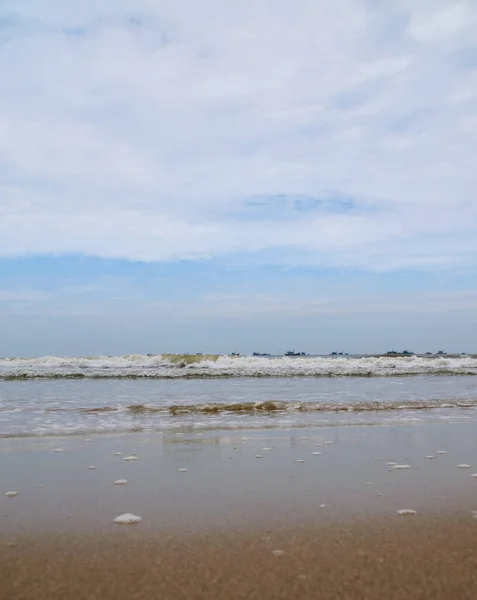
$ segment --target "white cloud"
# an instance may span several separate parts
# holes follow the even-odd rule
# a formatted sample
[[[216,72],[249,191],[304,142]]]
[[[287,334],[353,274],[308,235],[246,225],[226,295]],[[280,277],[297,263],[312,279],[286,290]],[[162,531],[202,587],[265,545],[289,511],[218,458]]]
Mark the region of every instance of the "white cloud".
[[[12,0],[4,3],[0,48],[0,256],[46,253],[88,253],[100,256],[162,261],[291,247],[290,259],[332,266],[356,266],[368,269],[419,268],[473,264],[477,251],[477,120],[474,113],[477,100],[476,38],[477,6],[473,0],[376,3],[369,0],[222,2],[217,0],[72,2]],[[302,194],[322,199],[336,193],[353,199],[355,208],[338,214],[322,210],[274,219],[259,216],[241,220],[236,217],[249,197]]]

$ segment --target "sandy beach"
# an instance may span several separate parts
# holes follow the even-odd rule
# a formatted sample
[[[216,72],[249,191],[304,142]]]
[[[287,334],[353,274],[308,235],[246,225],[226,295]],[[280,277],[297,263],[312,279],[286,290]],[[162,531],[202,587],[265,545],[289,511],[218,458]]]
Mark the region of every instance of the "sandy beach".
[[[364,598],[474,598],[477,593],[475,543],[477,539],[476,499],[477,443],[473,423],[410,426],[345,428],[195,433],[187,431],[167,434],[148,433],[107,436],[5,440],[1,442],[2,483],[0,545],[1,597],[10,599],[51,598]],[[138,524],[118,525],[113,519],[127,512],[142,518]],[[397,514],[402,510],[416,511],[409,515]]]

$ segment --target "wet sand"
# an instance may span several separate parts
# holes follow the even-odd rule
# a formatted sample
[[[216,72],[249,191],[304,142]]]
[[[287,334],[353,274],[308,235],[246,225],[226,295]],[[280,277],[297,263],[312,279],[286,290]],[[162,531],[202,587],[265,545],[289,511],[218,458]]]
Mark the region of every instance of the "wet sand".
[[[375,600],[390,599],[469,600],[476,597],[477,585],[476,524],[464,518],[445,516],[438,518],[403,517],[402,521],[377,519],[303,527],[233,532],[151,536],[125,532],[101,535],[20,537],[16,546],[0,546],[1,582],[1,597],[9,600],[64,599],[132,600],[150,598],[184,599],[197,598],[225,599],[248,598],[265,600],[301,598]]]
[[[344,598],[355,599],[477,598],[477,520],[473,515],[477,502],[477,442],[475,426],[449,423],[441,425],[272,431],[213,432],[199,436],[193,432],[92,437],[90,442],[79,438],[32,440],[3,440],[0,444],[1,483],[0,566],[1,574],[0,599],[131,598]],[[117,515],[130,512],[143,518],[136,525],[117,525],[113,521]],[[399,509],[416,510],[413,516],[398,516]],[[129,481],[124,485],[113,485],[121,477]],[[7,491],[18,491],[16,497],[4,497]],[[410,466],[401,470],[387,463]],[[137,456],[137,460],[123,461],[128,456]]]

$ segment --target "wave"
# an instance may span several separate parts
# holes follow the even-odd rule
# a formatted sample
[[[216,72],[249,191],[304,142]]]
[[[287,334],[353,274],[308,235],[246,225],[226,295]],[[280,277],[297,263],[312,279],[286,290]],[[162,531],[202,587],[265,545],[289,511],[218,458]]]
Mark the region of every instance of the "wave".
[[[152,355],[103,356],[82,358],[56,357],[0,359],[0,380],[20,380],[36,378],[57,379],[180,379],[252,377],[366,377],[426,375],[477,375],[477,356],[418,356],[400,357],[378,356],[346,357],[269,357],[198,355],[178,355],[164,354]]]
[[[392,401],[385,402],[375,401],[365,401],[341,403],[337,402],[306,402],[270,400],[257,402],[182,404],[157,405],[153,404],[134,404],[126,406],[103,406],[83,408],[64,408],[60,407],[44,408],[43,412],[69,412],[86,414],[125,413],[134,416],[160,414],[174,416],[201,414],[210,415],[231,413],[240,414],[269,415],[273,413],[298,412],[365,412],[388,411],[477,408],[477,398],[462,400],[428,400]]]
[[[474,415],[477,408],[477,398],[462,400],[419,400],[386,402],[370,401],[339,403],[287,402],[271,400],[263,402],[245,402],[226,404],[217,403],[156,405],[152,404],[135,404],[127,406],[102,406],[80,408],[45,407],[42,412],[47,414],[57,412],[70,414],[66,421],[45,423],[33,426],[31,421],[28,430],[0,431],[0,439],[65,437],[157,432],[163,435],[176,432],[189,433],[222,430],[252,430],[317,428],[414,424],[418,422],[444,422],[457,419],[475,419]],[[38,408],[33,410],[38,414]]]

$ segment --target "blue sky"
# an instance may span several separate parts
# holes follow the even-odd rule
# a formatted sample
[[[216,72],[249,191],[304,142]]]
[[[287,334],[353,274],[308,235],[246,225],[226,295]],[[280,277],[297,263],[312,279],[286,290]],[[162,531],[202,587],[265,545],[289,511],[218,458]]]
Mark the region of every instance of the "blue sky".
[[[437,0],[378,2],[371,0],[271,0],[231,2],[179,0],[27,1],[0,0],[0,355],[83,354],[174,351],[283,351],[290,347],[311,351],[385,351],[390,347],[475,352],[477,324],[477,35],[477,4],[472,0]]]

